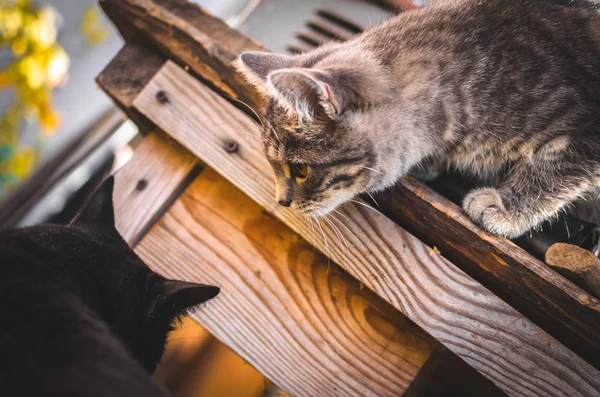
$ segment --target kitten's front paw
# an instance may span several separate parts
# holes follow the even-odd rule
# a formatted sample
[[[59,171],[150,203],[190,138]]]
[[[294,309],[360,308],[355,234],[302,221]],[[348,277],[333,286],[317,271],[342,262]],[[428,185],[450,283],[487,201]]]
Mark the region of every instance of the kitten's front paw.
[[[479,224],[485,229],[490,232],[508,238],[515,238],[523,234],[524,230],[511,217],[504,205],[501,197],[495,188],[481,188],[473,191],[466,196],[463,202],[463,208],[473,221]]]

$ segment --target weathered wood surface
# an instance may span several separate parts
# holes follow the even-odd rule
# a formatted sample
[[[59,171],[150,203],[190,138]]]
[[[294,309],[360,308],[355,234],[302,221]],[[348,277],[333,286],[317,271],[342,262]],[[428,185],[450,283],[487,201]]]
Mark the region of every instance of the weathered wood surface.
[[[197,77],[202,79],[213,88],[225,95],[250,103],[258,103],[260,99],[256,92],[243,89],[245,80],[230,67],[236,58],[245,50],[265,50],[260,44],[227,26],[224,22],[208,14],[195,4],[189,3],[185,0],[100,0],[100,5],[117,26],[122,34],[127,39],[143,40],[166,56],[186,68]]]
[[[426,243],[436,246],[441,253],[507,302],[598,368],[600,367],[600,301],[584,291],[510,241],[489,234],[473,223],[460,208],[426,186],[412,179],[405,179],[391,192],[374,196],[381,211],[399,224],[406,225],[408,230]]]
[[[132,102],[143,88],[164,64],[166,59],[157,53],[147,50],[144,46],[132,41],[126,44],[105,68],[96,80],[98,84],[112,99],[130,119],[134,121],[142,133],[146,133],[153,128],[151,124],[142,116],[137,113],[131,108]]]
[[[481,282],[496,294],[598,368],[600,365],[600,302],[563,278],[549,271],[542,263],[508,241],[491,235],[483,231],[464,216],[461,209],[416,181],[405,181],[395,192],[382,195],[376,199],[384,208],[384,213],[404,226],[410,226],[410,230],[430,245],[436,246],[456,265]],[[242,51],[260,48],[258,44],[229,28],[194,5],[186,5],[183,0],[103,0],[102,4],[115,14],[126,16],[126,22],[115,21],[122,31],[128,30],[152,43],[167,57],[182,65],[188,65],[191,72],[223,93],[242,99],[250,106],[255,108],[261,105],[260,97],[237,76],[232,63]]]
[[[545,259],[547,264],[560,273],[577,284],[582,286],[597,297],[600,297],[600,259],[589,251],[574,245],[563,243],[555,243],[546,253]]]
[[[281,222],[266,214],[263,209],[213,170],[205,168],[138,245],[136,251],[155,270],[169,277],[196,281],[221,286],[221,294],[195,314],[195,318],[211,333],[228,345],[265,375],[294,396],[399,396],[406,389],[438,343],[405,317],[328,260]]]
[[[168,62],[134,102],[134,107],[211,167],[217,168],[222,175],[361,281],[509,394],[516,396],[597,396],[600,391],[600,373],[595,369],[448,261],[390,220],[361,205],[347,205],[340,209],[337,218],[312,226],[307,219],[294,211],[276,205],[273,199],[274,185],[271,169],[260,148],[259,127],[247,116],[173,63]],[[156,94],[159,90],[168,94],[169,102],[157,103]],[[225,149],[232,139],[240,148],[232,154]]]
[[[179,194],[194,175],[194,168],[199,161],[174,141],[170,141],[152,132],[142,142],[127,165],[120,169],[115,176],[115,188],[114,203],[117,228],[123,237],[131,246],[135,246],[148,229],[162,214]]]

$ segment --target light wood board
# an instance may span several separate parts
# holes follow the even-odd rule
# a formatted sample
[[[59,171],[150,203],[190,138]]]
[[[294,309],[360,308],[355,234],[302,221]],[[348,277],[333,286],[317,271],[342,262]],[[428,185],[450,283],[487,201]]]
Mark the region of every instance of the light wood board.
[[[151,225],[162,213],[180,192],[191,174],[198,160],[177,143],[160,136],[155,133],[150,133],[141,143],[128,163],[115,174],[115,187],[114,202],[116,227],[128,244],[134,246]]]
[[[156,271],[168,277],[195,281],[221,286],[221,293],[194,314],[198,322],[270,379],[295,396],[399,396],[405,391],[438,343],[421,329],[338,267],[328,263],[327,259],[281,222],[266,214],[261,207],[211,169],[205,169],[141,241],[136,250],[143,260]]]

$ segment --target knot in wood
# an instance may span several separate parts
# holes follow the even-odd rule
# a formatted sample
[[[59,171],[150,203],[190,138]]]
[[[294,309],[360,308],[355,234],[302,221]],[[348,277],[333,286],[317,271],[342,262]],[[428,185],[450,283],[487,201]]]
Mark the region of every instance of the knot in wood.
[[[167,95],[163,90],[159,90],[156,94],[156,98],[159,103],[164,104],[168,102],[169,100],[168,96]]]
[[[238,143],[236,141],[230,140],[225,143],[225,150],[229,153],[234,153],[238,151],[239,147]]]

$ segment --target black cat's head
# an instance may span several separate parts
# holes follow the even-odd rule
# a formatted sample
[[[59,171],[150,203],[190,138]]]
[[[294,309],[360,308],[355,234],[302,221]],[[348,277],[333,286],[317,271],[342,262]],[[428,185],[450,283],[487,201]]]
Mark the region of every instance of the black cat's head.
[[[163,353],[167,335],[172,328],[173,322],[189,308],[200,304],[216,296],[220,292],[218,287],[188,282],[167,279],[152,271],[135,253],[122,238],[115,227],[112,197],[113,193],[114,177],[109,177],[91,197],[85,207],[73,220],[69,225],[62,227],[60,242],[63,254],[68,256],[68,275],[80,298],[106,322],[138,361],[149,371],[154,371]]]

